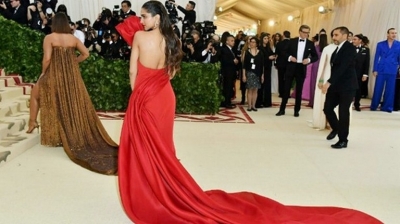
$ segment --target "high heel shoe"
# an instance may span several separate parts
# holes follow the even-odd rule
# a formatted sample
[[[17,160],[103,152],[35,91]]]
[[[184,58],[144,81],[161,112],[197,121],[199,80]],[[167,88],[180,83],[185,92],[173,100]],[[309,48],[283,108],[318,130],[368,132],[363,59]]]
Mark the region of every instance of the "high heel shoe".
[[[25,132],[29,134],[31,133],[37,128],[39,134],[39,126],[37,122],[35,120],[33,125],[29,125],[29,127],[27,131]]]

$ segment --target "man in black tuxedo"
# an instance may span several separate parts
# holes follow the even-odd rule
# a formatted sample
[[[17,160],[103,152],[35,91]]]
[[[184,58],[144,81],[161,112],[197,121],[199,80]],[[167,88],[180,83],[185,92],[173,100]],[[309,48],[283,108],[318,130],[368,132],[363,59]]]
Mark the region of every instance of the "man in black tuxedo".
[[[276,66],[278,71],[278,77],[279,93],[279,97],[282,97],[284,92],[284,86],[285,88],[284,81],[284,76],[286,72],[286,66],[287,68],[288,61],[286,57],[286,53],[290,39],[290,32],[288,31],[284,31],[283,34],[284,38],[283,40],[278,42],[276,46],[275,53],[277,56],[276,62]]]
[[[356,34],[358,35],[354,35],[352,43],[356,48],[356,52],[357,52],[355,60],[355,66],[358,82],[359,88],[356,92],[354,103],[355,110],[357,111],[361,111],[360,106],[360,101],[362,93],[361,88],[363,84],[363,83],[368,81],[368,76],[370,64],[370,49],[362,45],[364,37],[362,34]]]
[[[281,116],[285,114],[285,110],[286,106],[290,93],[291,86],[294,79],[296,80],[296,96],[294,112],[294,117],[299,117],[299,112],[301,107],[302,93],[303,85],[306,74],[306,66],[310,63],[314,62],[319,59],[313,42],[307,39],[310,33],[310,27],[306,25],[301,25],[299,29],[299,37],[291,39],[288,44],[285,58],[288,62],[285,75],[285,85],[281,103],[279,112],[275,116]]]
[[[329,123],[332,129],[331,133],[327,137],[328,141],[332,139],[338,134],[340,140],[335,144],[331,145],[332,148],[336,148],[338,149],[347,147],[349,130],[349,124],[350,114],[349,109],[358,88],[358,82],[355,67],[356,49],[351,43],[347,41],[348,39],[349,30],[345,27],[339,27],[334,29],[333,34],[333,41],[338,47],[333,53],[331,59],[331,76],[323,86],[321,91],[326,94],[326,100],[324,106],[324,112]],[[334,108],[339,105],[339,121],[334,110]]]
[[[224,107],[229,108],[234,108],[235,106],[231,104],[231,99],[233,94],[233,90],[234,82],[236,79],[237,72],[237,68],[236,66],[239,62],[235,55],[233,51],[234,43],[235,45],[235,40],[234,36],[230,35],[226,38],[226,40],[225,45],[221,47],[220,60],[221,58],[221,72],[223,79],[223,94],[225,99],[223,105]]]
[[[193,25],[196,21],[196,11],[194,11],[196,4],[194,1],[189,1],[184,9],[183,7],[178,5],[175,1],[170,1],[170,3],[174,4],[181,12],[185,14],[184,18],[182,19],[185,21],[189,21],[190,25]]]
[[[4,2],[4,1],[0,3],[0,7],[2,8],[1,14],[6,18],[14,21],[22,25],[27,25],[28,22],[27,17],[27,6],[21,4],[20,0],[13,0],[15,1],[10,1],[10,6],[11,4],[12,9],[7,8],[7,6]]]

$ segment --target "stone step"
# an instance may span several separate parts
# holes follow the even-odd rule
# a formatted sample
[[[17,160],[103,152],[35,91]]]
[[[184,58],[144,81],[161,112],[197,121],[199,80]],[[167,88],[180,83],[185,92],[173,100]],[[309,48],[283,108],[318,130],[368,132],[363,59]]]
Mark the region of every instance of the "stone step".
[[[26,96],[22,96],[11,100],[7,100],[0,103],[0,119],[11,115],[14,113],[23,112],[28,112],[29,114],[29,107],[28,109],[29,103],[29,97],[28,95]]]
[[[27,130],[22,130],[24,131],[17,132],[13,134],[9,134],[1,139],[0,140],[0,167],[18,156],[29,149],[36,145],[40,142],[40,134],[38,134],[35,129],[34,133],[29,134],[25,133],[26,131]]]
[[[25,133],[28,127],[29,115],[29,102],[31,90],[34,84],[27,83],[23,83],[22,77],[16,74],[6,75],[4,69],[0,69],[0,166],[2,166],[9,161],[36,145],[40,143],[40,135],[35,129],[34,133],[29,134]]]
[[[2,78],[0,78],[0,89],[2,89],[6,88],[6,79]]]
[[[23,90],[23,88],[19,87],[7,87],[3,89],[0,89],[0,103],[2,100],[6,100],[19,97],[22,95],[24,95]]]
[[[5,88],[6,87],[16,86],[16,83],[14,78],[12,77],[4,76],[0,76],[0,79],[4,81]]]
[[[0,118],[0,139],[1,139],[5,137],[9,134],[13,134],[22,131],[28,127],[29,117],[29,113],[16,113],[9,117]]]

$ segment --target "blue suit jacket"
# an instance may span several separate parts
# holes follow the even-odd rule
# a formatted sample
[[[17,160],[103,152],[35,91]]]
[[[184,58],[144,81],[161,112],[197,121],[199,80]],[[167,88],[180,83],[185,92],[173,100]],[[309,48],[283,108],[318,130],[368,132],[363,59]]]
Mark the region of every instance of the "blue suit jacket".
[[[375,73],[375,71],[382,74],[397,74],[397,70],[400,64],[400,42],[395,40],[393,43],[391,48],[390,49],[387,41],[386,39],[386,41],[382,41],[377,44],[377,47],[375,55],[374,62],[373,70]]]

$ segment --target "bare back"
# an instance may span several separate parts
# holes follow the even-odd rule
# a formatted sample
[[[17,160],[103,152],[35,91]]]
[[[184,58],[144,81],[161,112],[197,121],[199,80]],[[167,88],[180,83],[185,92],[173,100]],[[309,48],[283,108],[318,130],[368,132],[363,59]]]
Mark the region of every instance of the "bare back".
[[[80,54],[77,59],[77,62],[80,62],[84,60],[89,56],[89,52],[88,50],[83,44],[80,40],[71,34],[53,33],[49,35],[48,35],[44,38],[43,45],[43,52],[42,69],[42,73],[43,75],[46,71],[50,63],[51,57],[52,57],[53,47],[66,47],[64,48],[70,47],[74,48],[80,52]]]
[[[52,47],[72,47],[77,48],[77,38],[71,34],[59,33],[53,33],[49,35],[48,34],[49,40],[51,43]]]
[[[155,31],[141,32],[140,31],[140,35],[137,35],[138,40],[139,56],[138,60],[139,60],[141,64],[148,68],[157,69],[165,68],[165,41],[163,35],[157,30],[153,30]]]

